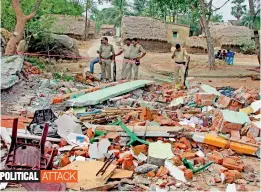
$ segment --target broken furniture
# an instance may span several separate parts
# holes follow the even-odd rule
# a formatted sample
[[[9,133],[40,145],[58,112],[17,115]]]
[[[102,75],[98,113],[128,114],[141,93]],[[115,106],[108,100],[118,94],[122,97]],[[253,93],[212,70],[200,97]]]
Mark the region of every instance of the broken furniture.
[[[58,133],[57,135],[57,130],[58,130],[57,126],[54,122],[57,118],[51,109],[42,109],[44,110],[39,110],[35,111],[35,113],[33,119],[27,128],[29,131],[31,133],[35,135],[41,135],[46,123],[48,123],[48,127],[49,127],[47,135],[49,137],[59,137]]]
[[[57,152],[57,150],[53,150],[51,154],[50,159],[47,158],[44,153],[44,148],[47,135],[48,131],[48,124],[46,124],[43,131],[41,140],[40,140],[39,144],[28,144],[20,142],[17,141],[17,132],[18,118],[15,118],[13,122],[12,137],[12,141],[10,147],[5,164],[5,168],[8,169],[15,169],[19,168],[28,169],[36,169],[47,170],[51,170],[53,165],[52,162],[54,157]]]

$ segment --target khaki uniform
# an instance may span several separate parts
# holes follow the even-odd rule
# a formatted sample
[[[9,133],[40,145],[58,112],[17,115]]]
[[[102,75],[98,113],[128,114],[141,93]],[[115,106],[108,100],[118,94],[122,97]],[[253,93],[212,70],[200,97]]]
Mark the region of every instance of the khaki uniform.
[[[130,61],[127,66],[126,69],[127,79],[129,79],[130,80],[132,76],[132,70],[133,68],[134,78],[136,81],[138,78],[139,65],[136,65],[135,60],[136,58],[140,57],[141,53],[145,53],[145,51],[141,45],[139,44],[135,45],[137,46],[131,45],[130,52]]]
[[[179,51],[175,50],[173,54],[175,63],[174,72],[175,84],[179,84],[183,85],[184,83],[185,68],[186,68],[185,64],[181,64],[183,63],[186,63],[186,59],[188,58],[188,54],[186,50],[184,49],[183,49]],[[180,82],[180,78],[181,76],[181,80]],[[179,62],[180,64],[178,64]]]
[[[131,45],[127,46],[129,45],[125,45],[120,49],[123,51],[124,57],[122,64],[122,68],[121,77],[122,79],[126,79],[127,77],[126,68],[129,62],[130,57]]]
[[[99,49],[99,50],[101,54],[101,59],[102,59],[101,63],[101,67],[102,77],[106,80],[111,80],[111,64],[112,60],[111,59],[111,55],[114,54],[114,49],[112,45],[110,44],[106,45],[102,44]]]

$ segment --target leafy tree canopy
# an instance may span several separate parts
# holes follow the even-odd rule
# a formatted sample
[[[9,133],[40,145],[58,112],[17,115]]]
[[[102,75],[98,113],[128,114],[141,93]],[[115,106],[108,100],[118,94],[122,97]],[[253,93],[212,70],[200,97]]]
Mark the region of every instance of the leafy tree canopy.
[[[78,16],[82,14],[84,10],[84,8],[78,1],[64,0],[43,0],[41,3],[39,10],[37,12],[36,16],[29,22],[27,26],[30,31],[35,31],[39,25],[39,20],[42,15],[47,14],[62,14]],[[15,13],[11,4],[11,0],[1,0],[1,27],[4,28],[8,29],[9,31],[13,31],[16,21]],[[21,6],[24,14],[32,13],[31,12],[35,4],[35,0],[20,0]]]

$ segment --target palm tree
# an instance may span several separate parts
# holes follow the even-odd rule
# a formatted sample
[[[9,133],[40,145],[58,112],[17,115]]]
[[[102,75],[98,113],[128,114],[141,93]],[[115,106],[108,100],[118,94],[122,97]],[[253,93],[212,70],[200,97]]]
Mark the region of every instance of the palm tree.
[[[231,15],[235,16],[237,19],[237,20],[241,20],[240,19],[244,14],[246,11],[246,5],[241,4],[244,3],[245,0],[233,0],[232,3],[233,5],[234,3],[234,5],[231,10]]]

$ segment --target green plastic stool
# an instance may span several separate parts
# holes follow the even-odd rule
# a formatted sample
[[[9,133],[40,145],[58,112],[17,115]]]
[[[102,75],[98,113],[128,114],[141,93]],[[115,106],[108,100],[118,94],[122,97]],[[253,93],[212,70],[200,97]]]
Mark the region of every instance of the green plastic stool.
[[[133,143],[137,141],[141,143],[149,145],[148,144],[150,143],[137,137],[134,133],[129,130],[127,126],[123,123],[122,124],[121,118],[119,118],[114,122],[109,125],[118,125],[129,135],[130,139],[130,140],[127,144],[127,146],[129,146],[133,144]]]

